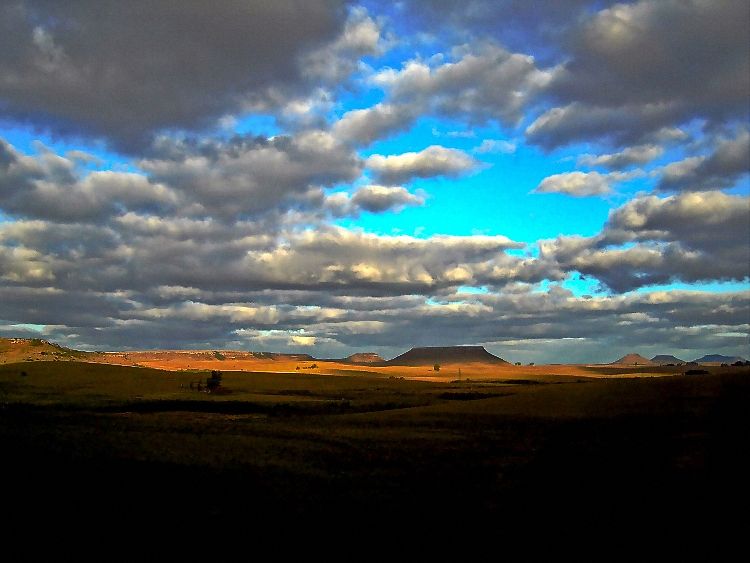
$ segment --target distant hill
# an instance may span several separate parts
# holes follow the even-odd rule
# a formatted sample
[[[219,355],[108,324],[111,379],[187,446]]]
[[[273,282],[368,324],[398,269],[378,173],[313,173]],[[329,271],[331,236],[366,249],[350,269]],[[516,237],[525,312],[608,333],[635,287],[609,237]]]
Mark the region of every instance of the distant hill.
[[[375,353],[364,352],[362,353],[355,353],[345,358],[341,361],[346,363],[365,364],[383,363],[384,361],[382,357]]]
[[[672,355],[655,355],[650,361],[658,365],[669,365],[667,364],[682,365],[686,363],[686,362]]]
[[[269,352],[254,352],[250,354],[255,358],[264,359],[269,359],[279,361],[312,361],[316,359],[309,354],[302,353],[302,354],[281,353]]]
[[[736,356],[726,356],[718,354],[709,354],[699,358],[692,361],[699,364],[716,363],[720,364],[725,363],[730,364],[739,361],[746,361],[744,358]]]
[[[91,353],[73,350],[48,341],[43,339],[13,338],[0,338],[0,363],[10,363],[26,361],[34,361],[55,360],[59,361],[83,359],[89,357]]]
[[[624,365],[635,365],[652,366],[657,364],[639,354],[634,353],[630,353],[611,363],[611,364]]]
[[[508,364],[505,360],[490,353],[482,346],[449,346],[445,347],[416,347],[386,362],[385,365],[393,365],[412,366],[457,363],[487,363]]]

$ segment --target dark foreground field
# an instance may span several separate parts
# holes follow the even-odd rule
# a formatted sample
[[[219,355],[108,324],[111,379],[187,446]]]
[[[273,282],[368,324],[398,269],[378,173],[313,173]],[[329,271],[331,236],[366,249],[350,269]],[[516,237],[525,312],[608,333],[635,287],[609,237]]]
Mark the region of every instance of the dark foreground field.
[[[223,374],[227,394],[208,395],[187,388],[200,375],[91,364],[42,362],[0,366],[0,441],[6,494],[3,509],[15,522],[39,528],[73,522],[83,530],[131,525],[205,535],[228,525],[408,525],[433,528],[436,533],[473,523],[552,525],[561,522],[621,522],[625,515],[637,514],[638,524],[727,518],[731,507],[746,503],[750,438],[750,376],[743,367],[700,376],[545,383],[531,381],[440,384],[364,376],[338,377],[288,374]]]

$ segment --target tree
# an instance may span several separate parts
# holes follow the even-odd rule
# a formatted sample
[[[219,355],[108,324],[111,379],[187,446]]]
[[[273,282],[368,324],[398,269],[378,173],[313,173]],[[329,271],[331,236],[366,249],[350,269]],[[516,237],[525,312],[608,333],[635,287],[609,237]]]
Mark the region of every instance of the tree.
[[[211,377],[206,379],[206,387],[208,392],[212,392],[218,389],[221,385],[222,375],[221,371],[216,370],[212,370]]]
[[[440,364],[435,363],[433,367],[433,371],[438,372],[440,371]]]

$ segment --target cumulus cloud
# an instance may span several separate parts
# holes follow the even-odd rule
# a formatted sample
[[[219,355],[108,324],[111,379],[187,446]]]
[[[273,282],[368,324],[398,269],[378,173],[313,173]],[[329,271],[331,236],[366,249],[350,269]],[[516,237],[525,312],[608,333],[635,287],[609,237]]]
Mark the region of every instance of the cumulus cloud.
[[[572,26],[590,11],[591,0],[568,0],[564,3],[556,0],[537,0],[530,2],[523,0],[442,0],[438,2],[431,0],[412,0],[403,6],[410,21],[418,25],[428,33],[438,29],[448,29],[460,36],[492,37],[500,43],[521,52],[540,51],[547,58],[555,60],[561,55],[554,50],[541,49],[540,45],[558,42]],[[597,7],[614,4],[616,0],[597,1]]]
[[[577,197],[582,197],[606,194],[611,192],[611,185],[612,181],[610,176],[596,172],[584,172],[577,171],[557,174],[544,178],[534,191],[536,193],[561,193]]]
[[[68,221],[101,221],[126,209],[143,211],[176,208],[180,198],[175,191],[158,182],[153,182],[143,174],[112,171],[108,170],[86,173],[76,166],[82,155],[75,155],[71,158],[59,156],[40,146],[40,153],[34,156],[21,154],[5,141],[0,138],[0,208],[11,215]]]
[[[547,110],[534,120],[525,130],[527,140],[546,148],[550,149],[577,141],[590,140],[602,140],[619,144],[637,142],[644,140],[653,134],[656,129],[662,130],[675,121],[680,121],[681,117],[674,104],[626,104],[607,107],[592,106],[576,101],[561,107],[554,107]]]
[[[698,117],[718,122],[728,119],[748,119],[747,100],[750,90],[747,6],[742,1],[728,0],[713,2],[682,2],[678,0],[642,0],[631,4],[617,4],[583,20],[578,29],[571,30],[568,46],[572,56],[549,84],[548,92],[563,102],[562,106],[547,111],[526,130],[529,139],[548,148],[580,140],[603,138],[619,143],[637,141],[661,129]]]
[[[359,7],[353,7],[340,35],[329,44],[302,57],[301,64],[304,74],[316,79],[323,79],[328,83],[336,85],[343,82],[357,69],[362,57],[366,55],[374,55],[382,53],[384,46],[380,24],[369,15],[366,9]]]
[[[225,141],[180,142],[165,139],[158,145],[154,155],[138,162],[139,167],[150,175],[152,180],[168,185],[188,198],[193,205],[185,208],[185,212],[193,214],[218,214],[226,216],[251,215],[297,207],[322,207],[323,195],[319,188],[357,179],[361,169],[360,160],[350,149],[342,145],[326,131],[310,130],[291,136],[278,136],[273,138],[238,136]]]
[[[244,300],[214,304],[187,300],[158,306],[120,294],[93,294],[89,292],[52,293],[45,290],[25,288],[0,288],[7,315],[47,325],[43,336],[82,348],[141,347],[144,339],[153,347],[236,348],[256,350],[304,350],[305,341],[295,342],[294,337],[315,338],[315,354],[334,356],[353,349],[377,351],[390,358],[413,345],[482,344],[507,359],[539,362],[572,361],[605,361],[634,350],[648,355],[670,351],[690,359],[702,354],[701,350],[736,353],[747,346],[747,319],[750,312],[749,292],[714,293],[697,291],[651,292],[609,296],[580,297],[557,285],[544,292],[527,285],[516,285],[501,293],[468,295],[454,292],[429,301],[420,295],[403,297],[340,295],[330,291],[309,307],[311,295],[297,291],[244,293]],[[93,308],[107,311],[109,317],[106,324],[86,313]],[[610,350],[612,357],[601,357],[602,349]],[[67,321],[56,325],[50,322],[50,318]],[[41,314],[42,306],[51,313]]]
[[[665,166],[660,180],[657,189],[666,191],[720,189],[732,186],[739,177],[750,172],[750,131],[744,129],[733,139],[726,139],[719,141],[713,152],[708,156],[691,157]]]
[[[626,149],[617,153],[598,155],[582,155],[578,160],[578,165],[593,166],[602,166],[614,170],[619,170],[634,165],[644,165],[661,156],[664,151],[663,147],[655,145],[647,144],[624,148]]]
[[[230,1],[215,5],[199,1],[129,2],[76,0],[62,4],[40,0],[17,0],[3,3],[0,21],[0,107],[3,115],[60,131],[89,134],[114,139],[119,146],[138,152],[149,135],[164,128],[200,128],[227,113],[240,109],[249,97],[263,96],[270,87],[297,95],[309,87],[299,63],[300,56],[333,40],[343,29],[345,14],[337,1],[317,0],[301,3],[282,0],[270,3]]]
[[[398,186],[367,185],[357,190],[352,198],[352,203],[357,207],[366,211],[376,213],[380,213],[389,210],[399,210],[406,206],[418,206],[424,204],[424,198],[410,193],[405,188]]]
[[[639,197],[611,212],[607,223],[601,233],[594,237],[560,237],[556,241],[539,243],[541,255],[555,260],[564,271],[575,270],[599,280],[614,291],[622,292],[645,286],[672,282],[741,281],[750,278],[750,247],[746,237],[737,234],[750,232],[750,198],[741,196],[733,196],[714,191],[682,194],[665,198],[650,196]]]
[[[326,198],[325,206],[330,210],[333,215],[339,217],[348,215],[357,216],[363,211],[374,213],[383,213],[389,211],[398,212],[408,206],[420,206],[424,204],[424,197],[413,194],[401,186],[366,185],[360,188],[351,196],[342,192],[332,194]]]
[[[468,172],[477,168],[478,162],[462,151],[433,145],[421,151],[387,156],[376,154],[369,157],[366,162],[366,167],[373,171],[378,180],[392,184],[407,182],[416,177],[425,178],[440,176],[450,176],[455,177]]]
[[[453,55],[455,60],[432,67],[422,60],[413,60],[406,63],[401,70],[387,69],[374,76],[372,82],[385,88],[396,102],[413,104],[424,107],[440,115],[466,117],[473,122],[498,121],[507,125],[514,125],[521,119],[523,110],[540,90],[544,88],[551,78],[551,74],[536,67],[533,57],[518,53],[512,53],[493,43],[488,42],[473,46],[466,46],[456,49]]]
[[[406,104],[379,103],[369,108],[354,110],[345,113],[332,127],[332,131],[335,136],[345,142],[367,145],[378,139],[409,128],[419,116],[420,109]]]

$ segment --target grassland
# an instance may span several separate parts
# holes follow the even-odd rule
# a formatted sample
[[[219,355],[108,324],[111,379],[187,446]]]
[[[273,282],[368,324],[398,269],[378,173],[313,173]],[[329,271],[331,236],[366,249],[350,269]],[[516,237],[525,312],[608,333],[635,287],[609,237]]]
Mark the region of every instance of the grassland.
[[[711,368],[711,375],[620,379],[546,375],[465,380],[418,381],[386,373],[340,370],[336,377],[310,373],[224,372],[221,395],[190,390],[190,382],[205,381],[206,373],[75,362],[16,362],[0,366],[0,438],[6,482],[25,493],[21,502],[4,506],[19,518],[79,519],[83,521],[137,522],[153,526],[257,521],[371,521],[416,524],[479,520],[500,522],[580,515],[613,518],[627,509],[644,509],[648,518],[686,518],[700,510],[719,510],[726,495],[737,495],[747,478],[750,437],[750,375],[747,368]]]

